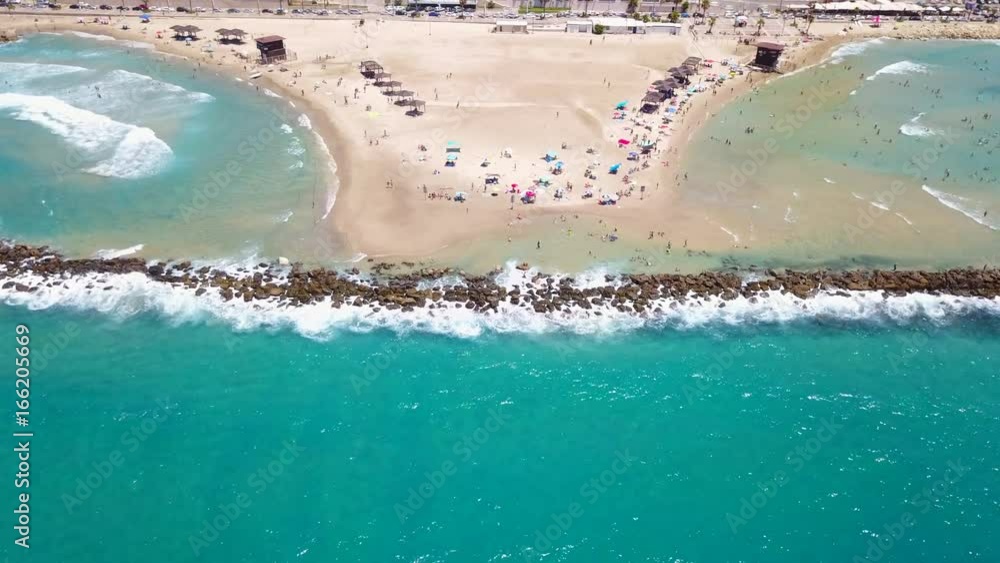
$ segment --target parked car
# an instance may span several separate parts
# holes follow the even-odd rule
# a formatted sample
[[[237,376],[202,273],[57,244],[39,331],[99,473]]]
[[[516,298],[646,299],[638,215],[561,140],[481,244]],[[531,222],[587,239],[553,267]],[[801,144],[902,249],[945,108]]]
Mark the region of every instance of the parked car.
[[[177,6],[176,9],[177,12],[186,13],[189,11],[188,8],[187,8],[183,6]]]
[[[240,10],[236,8],[230,8],[226,10],[226,12],[232,14],[236,14],[240,13]]]
[[[103,4],[99,6],[100,11],[101,10],[112,10],[115,9],[111,6],[106,4]]]

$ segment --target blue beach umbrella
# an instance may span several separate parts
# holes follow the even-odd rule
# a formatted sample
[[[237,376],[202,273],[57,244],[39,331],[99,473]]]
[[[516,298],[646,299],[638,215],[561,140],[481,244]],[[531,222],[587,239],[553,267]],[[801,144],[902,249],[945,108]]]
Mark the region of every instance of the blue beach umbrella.
[[[613,174],[617,173],[621,166],[621,163],[616,163],[610,167],[609,172]]]
[[[453,153],[451,153],[447,155],[447,161],[456,161],[458,157],[458,155]]]
[[[616,105],[616,109],[621,110],[621,109],[625,109],[628,103],[627,99],[624,101],[620,102]]]

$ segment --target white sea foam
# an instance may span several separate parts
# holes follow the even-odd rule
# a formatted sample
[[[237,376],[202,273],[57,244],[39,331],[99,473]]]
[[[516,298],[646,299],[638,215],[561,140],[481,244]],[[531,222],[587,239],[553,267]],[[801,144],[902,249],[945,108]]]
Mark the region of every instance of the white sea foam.
[[[28,63],[0,62],[0,76],[3,76],[3,81],[17,85],[23,84],[34,80],[75,73],[85,72],[89,69],[82,67],[69,65]]]
[[[291,134],[293,133],[293,129],[287,124],[282,124],[280,128],[283,132],[287,134]]]
[[[106,116],[73,106],[52,96],[35,96],[11,93],[0,93],[0,111],[8,111],[15,119],[35,123],[61,138],[83,155],[88,162],[97,161],[96,165],[86,171],[97,175],[132,179],[150,176],[160,172],[172,159],[172,150],[150,129],[119,122]]]
[[[735,244],[735,243],[739,243],[740,239],[738,235],[737,235],[732,231],[723,226],[720,226],[720,229],[730,236]]]
[[[855,192],[850,192],[854,198],[867,203],[872,206],[885,211],[890,211],[889,206],[883,203],[879,200],[872,201],[859,194]]]
[[[98,250],[95,254],[95,258],[110,259],[118,258],[134,254],[140,251],[144,248],[144,244],[139,244],[123,249],[104,249]]]
[[[317,132],[313,131],[317,141],[326,156],[330,173],[330,178],[331,184],[327,189],[327,199],[324,213],[321,219],[326,219],[329,215],[334,207],[339,189],[339,179],[337,176],[337,164],[329,150],[329,148],[321,135]]]
[[[776,291],[750,299],[740,297],[727,301],[717,298],[660,299],[650,303],[649,314],[622,313],[609,304],[588,309],[543,314],[502,301],[496,313],[483,313],[461,308],[418,309],[411,312],[391,311],[367,305],[332,307],[328,299],[302,307],[290,307],[275,300],[245,302],[237,298],[226,302],[215,287],[196,297],[195,290],[154,281],[139,273],[124,274],[98,274],[65,278],[50,286],[39,276],[24,274],[12,280],[35,288],[30,293],[0,288],[0,302],[36,310],[54,308],[100,312],[119,319],[142,313],[158,314],[176,323],[220,320],[239,330],[270,328],[292,329],[309,338],[326,339],[343,330],[363,332],[381,328],[404,332],[416,330],[462,337],[475,337],[487,332],[510,333],[541,333],[553,331],[567,331],[584,334],[609,333],[646,327],[696,328],[712,324],[733,325],[786,322],[811,319],[883,323],[902,323],[915,320],[943,322],[966,315],[985,314],[1000,316],[1000,299],[914,294],[897,297],[877,292],[822,291],[807,300]],[[514,272],[510,264],[500,277],[524,290],[533,272]]]
[[[899,131],[903,134],[908,136],[925,137],[932,136],[938,134],[938,131],[919,123],[919,121],[926,113],[921,112],[907,123],[900,126]]]
[[[837,183],[833,180],[829,178],[823,177],[824,181],[829,184],[835,184]]]
[[[985,215],[987,211],[985,206],[980,202],[958,195],[936,190],[928,186],[924,185],[922,189],[942,204],[960,213],[979,224],[995,231],[1000,230],[1000,226],[995,219],[991,220]]]
[[[289,143],[288,147],[286,150],[287,153],[293,156],[300,156],[304,154],[306,150],[300,139],[297,137],[293,137]]]
[[[300,114],[297,120],[298,124],[303,127],[311,130],[312,126],[311,122],[308,117],[304,114]]]
[[[880,38],[876,38],[864,41],[848,43],[841,46],[831,54],[831,64],[838,64],[842,62],[845,57],[860,55],[870,47],[880,45],[886,42]]]
[[[914,230],[914,231],[918,233],[921,231],[916,228],[911,220],[901,213],[895,211],[895,215],[898,217]]]
[[[70,31],[66,33],[83,38],[91,39],[101,41],[115,41],[115,38],[107,35],[95,34],[88,33],[79,31]]]
[[[849,93],[849,96],[855,96],[857,93],[857,89],[853,90]]]
[[[865,79],[871,81],[875,80],[878,76],[885,75],[901,75],[921,73],[929,73],[929,68],[925,65],[906,60],[890,64],[880,69],[870,76]]]
[[[208,93],[190,91],[178,85],[157,80],[149,76],[119,69],[110,71],[91,82],[81,83],[73,87],[54,92],[52,95],[73,105],[106,115],[129,121],[159,114],[174,114],[179,111],[185,111],[193,104],[212,102],[215,98]]]
[[[262,90],[265,94],[266,95],[270,97],[280,98],[282,97],[278,94],[266,88],[262,88]]]
[[[784,221],[791,224],[797,222],[793,214],[793,210],[791,206],[788,206],[784,217]]]
[[[138,49],[151,50],[155,48],[153,44],[145,42],[128,40],[121,40],[120,43],[124,46]]]
[[[146,75],[119,69],[115,69],[108,74],[109,77],[120,78],[121,81],[126,83],[131,89],[135,86],[130,82],[138,82],[146,85],[147,89],[166,92],[183,96],[189,100],[197,102],[205,102],[214,100],[215,98],[209,94],[201,92],[190,91],[178,85],[158,80]]]

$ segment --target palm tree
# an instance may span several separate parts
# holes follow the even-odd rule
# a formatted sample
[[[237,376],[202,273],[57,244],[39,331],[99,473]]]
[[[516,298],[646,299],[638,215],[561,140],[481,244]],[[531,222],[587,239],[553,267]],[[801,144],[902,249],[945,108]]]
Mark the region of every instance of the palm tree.
[[[709,8],[711,7],[711,0],[700,0],[700,6],[702,10],[702,23],[704,23],[707,17]]]
[[[807,35],[811,26],[815,18],[813,14],[809,13],[806,19],[807,21],[807,25],[805,31]]]
[[[708,19],[709,27],[708,32],[707,30],[706,34],[711,34],[714,26],[717,20],[718,19],[714,16],[713,16]]]
[[[766,23],[763,17],[759,17],[756,23],[757,27],[756,35],[759,36],[761,35],[761,30]]]
[[[585,9],[584,10],[584,14],[582,15],[586,16],[588,11],[589,3],[592,0],[584,0]]]
[[[639,5],[639,0],[629,0],[626,11],[631,14],[636,13],[638,9]]]

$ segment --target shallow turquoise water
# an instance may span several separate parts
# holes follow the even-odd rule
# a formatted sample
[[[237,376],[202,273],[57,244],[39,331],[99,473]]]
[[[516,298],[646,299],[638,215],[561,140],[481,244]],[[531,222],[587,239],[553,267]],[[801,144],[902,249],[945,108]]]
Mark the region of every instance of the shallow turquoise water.
[[[778,79],[728,105],[696,135],[685,168],[690,178],[680,194],[734,236],[738,260],[760,264],[810,266],[872,266],[943,267],[1000,262],[1000,171],[995,164],[1000,153],[1000,76],[996,67],[997,43],[981,41],[904,41],[881,39],[839,47],[825,63]]]
[[[36,359],[33,392],[33,559],[39,561],[456,561],[536,560],[555,561],[849,561],[909,512],[915,520],[882,561],[993,561],[998,559],[995,438],[1000,430],[1000,337],[996,318],[969,318],[944,326],[820,322],[719,329],[639,331],[600,339],[567,336],[488,336],[469,341],[418,334],[343,333],[321,343],[286,332],[233,333],[227,326],[164,323],[163,319],[144,315],[120,323],[97,316],[2,307],[0,325],[10,335],[16,322],[29,322]],[[781,470],[787,482],[734,532],[727,519]],[[245,505],[224,529],[203,530],[213,521],[241,499]],[[397,509],[422,485],[428,497],[401,521]],[[106,478],[91,476],[91,489],[78,484],[111,458],[120,462]],[[956,481],[942,486],[951,462],[968,468]],[[285,442],[303,449],[279,462]],[[64,347],[48,344],[68,334]],[[550,545],[538,539],[549,528]],[[635,461],[616,464],[620,453]]]
[[[325,257],[314,242],[323,236],[322,222],[334,187],[323,151],[299,110],[248,85],[178,59],[165,57],[127,43],[66,35],[38,34],[0,48],[0,168],[3,172],[0,188],[5,204],[0,209],[0,236],[38,242],[48,242],[73,253],[89,255],[101,250],[120,250],[142,244],[145,256],[164,258],[174,256],[217,258],[259,254]]]

